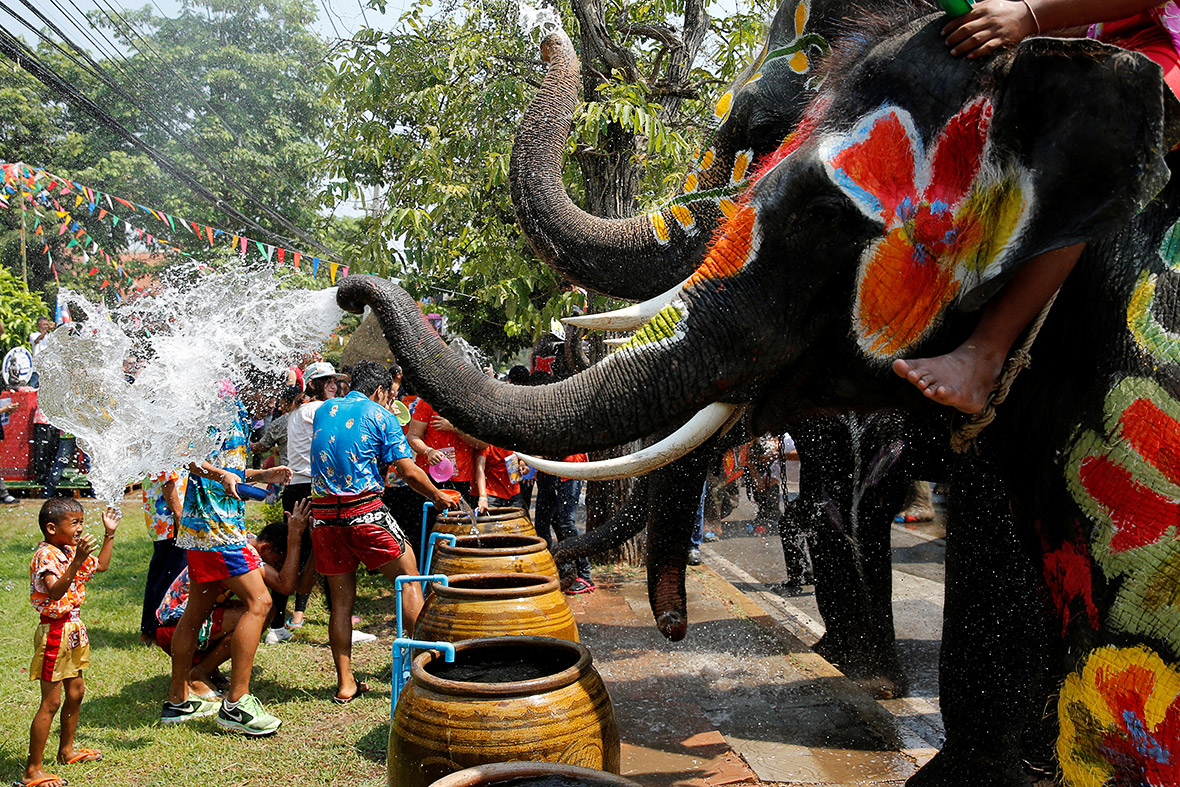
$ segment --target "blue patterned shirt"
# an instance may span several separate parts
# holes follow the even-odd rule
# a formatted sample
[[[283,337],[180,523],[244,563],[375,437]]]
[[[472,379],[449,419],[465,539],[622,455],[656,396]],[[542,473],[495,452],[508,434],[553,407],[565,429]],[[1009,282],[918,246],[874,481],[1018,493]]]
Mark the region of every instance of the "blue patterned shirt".
[[[333,495],[354,495],[371,491],[381,493],[385,485],[380,471],[382,466],[401,459],[413,458],[412,452],[394,415],[358,391],[352,391],[347,396],[328,400],[318,409],[314,417],[311,455],[312,495],[318,497]]]
[[[176,535],[176,545],[181,548],[203,551],[220,551],[247,543],[243,502],[226,494],[221,483],[194,475],[189,480],[183,504],[181,522]],[[235,417],[224,436],[222,444],[207,457],[207,461],[219,467],[245,471],[251,420],[244,405],[237,400]]]

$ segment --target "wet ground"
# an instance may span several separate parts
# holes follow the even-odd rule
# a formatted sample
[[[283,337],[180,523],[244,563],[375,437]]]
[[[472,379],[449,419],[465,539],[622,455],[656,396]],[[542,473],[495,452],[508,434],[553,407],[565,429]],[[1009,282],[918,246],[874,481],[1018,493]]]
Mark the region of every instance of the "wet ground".
[[[912,696],[879,701],[808,648],[823,631],[810,586],[791,594],[778,586],[786,577],[778,535],[749,533],[755,509],[743,495],[737,509],[722,524],[717,541],[704,545],[704,566],[689,569],[690,632],[683,643],[668,643],[653,626],[642,572],[594,575],[600,591],[570,598],[583,640],[591,650],[613,698],[622,736],[624,774],[645,786],[742,784],[845,785],[900,784],[935,753],[942,740],[936,669],[941,617],[942,577],[940,525],[894,529],[894,605],[901,653],[912,684]]]

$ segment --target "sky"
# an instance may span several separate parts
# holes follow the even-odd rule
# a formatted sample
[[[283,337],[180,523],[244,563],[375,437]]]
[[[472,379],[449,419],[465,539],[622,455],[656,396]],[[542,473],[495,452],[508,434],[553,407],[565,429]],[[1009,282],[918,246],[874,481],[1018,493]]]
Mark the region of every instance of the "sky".
[[[405,8],[409,5],[409,0],[388,0],[384,15],[373,9],[362,8],[362,0],[312,0],[317,9],[317,19],[313,27],[325,39],[348,38],[365,25],[366,19],[369,25],[382,29],[392,29]],[[178,15],[181,8],[180,0],[35,0],[36,7],[65,33],[81,43],[80,33],[73,25],[73,20],[81,21],[81,14],[96,10],[137,10],[148,5],[156,14],[170,17]],[[38,26],[42,26],[32,12],[14,0],[0,3],[0,26],[19,35],[27,42],[31,42],[32,34],[22,25],[11,18],[14,14]]]

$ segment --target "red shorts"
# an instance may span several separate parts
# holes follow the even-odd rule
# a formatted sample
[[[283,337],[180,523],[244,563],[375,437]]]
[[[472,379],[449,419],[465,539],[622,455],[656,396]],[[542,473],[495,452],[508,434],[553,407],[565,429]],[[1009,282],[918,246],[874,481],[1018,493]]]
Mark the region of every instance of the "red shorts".
[[[387,509],[383,505],[374,511],[346,519],[315,520],[312,536],[317,572],[327,576],[353,573],[362,562],[367,569],[374,570],[402,556],[405,551],[405,537]]]
[[[215,582],[246,574],[261,567],[262,561],[253,547],[247,543],[220,551],[186,550],[190,581],[198,583]]]

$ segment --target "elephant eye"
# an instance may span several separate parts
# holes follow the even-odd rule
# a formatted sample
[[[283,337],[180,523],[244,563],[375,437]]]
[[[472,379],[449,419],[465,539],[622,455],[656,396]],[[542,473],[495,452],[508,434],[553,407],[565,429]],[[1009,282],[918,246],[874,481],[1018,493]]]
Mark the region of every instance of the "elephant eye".
[[[834,222],[840,218],[848,206],[846,199],[841,196],[833,194],[820,194],[809,200],[803,212],[804,221],[809,224]]]

